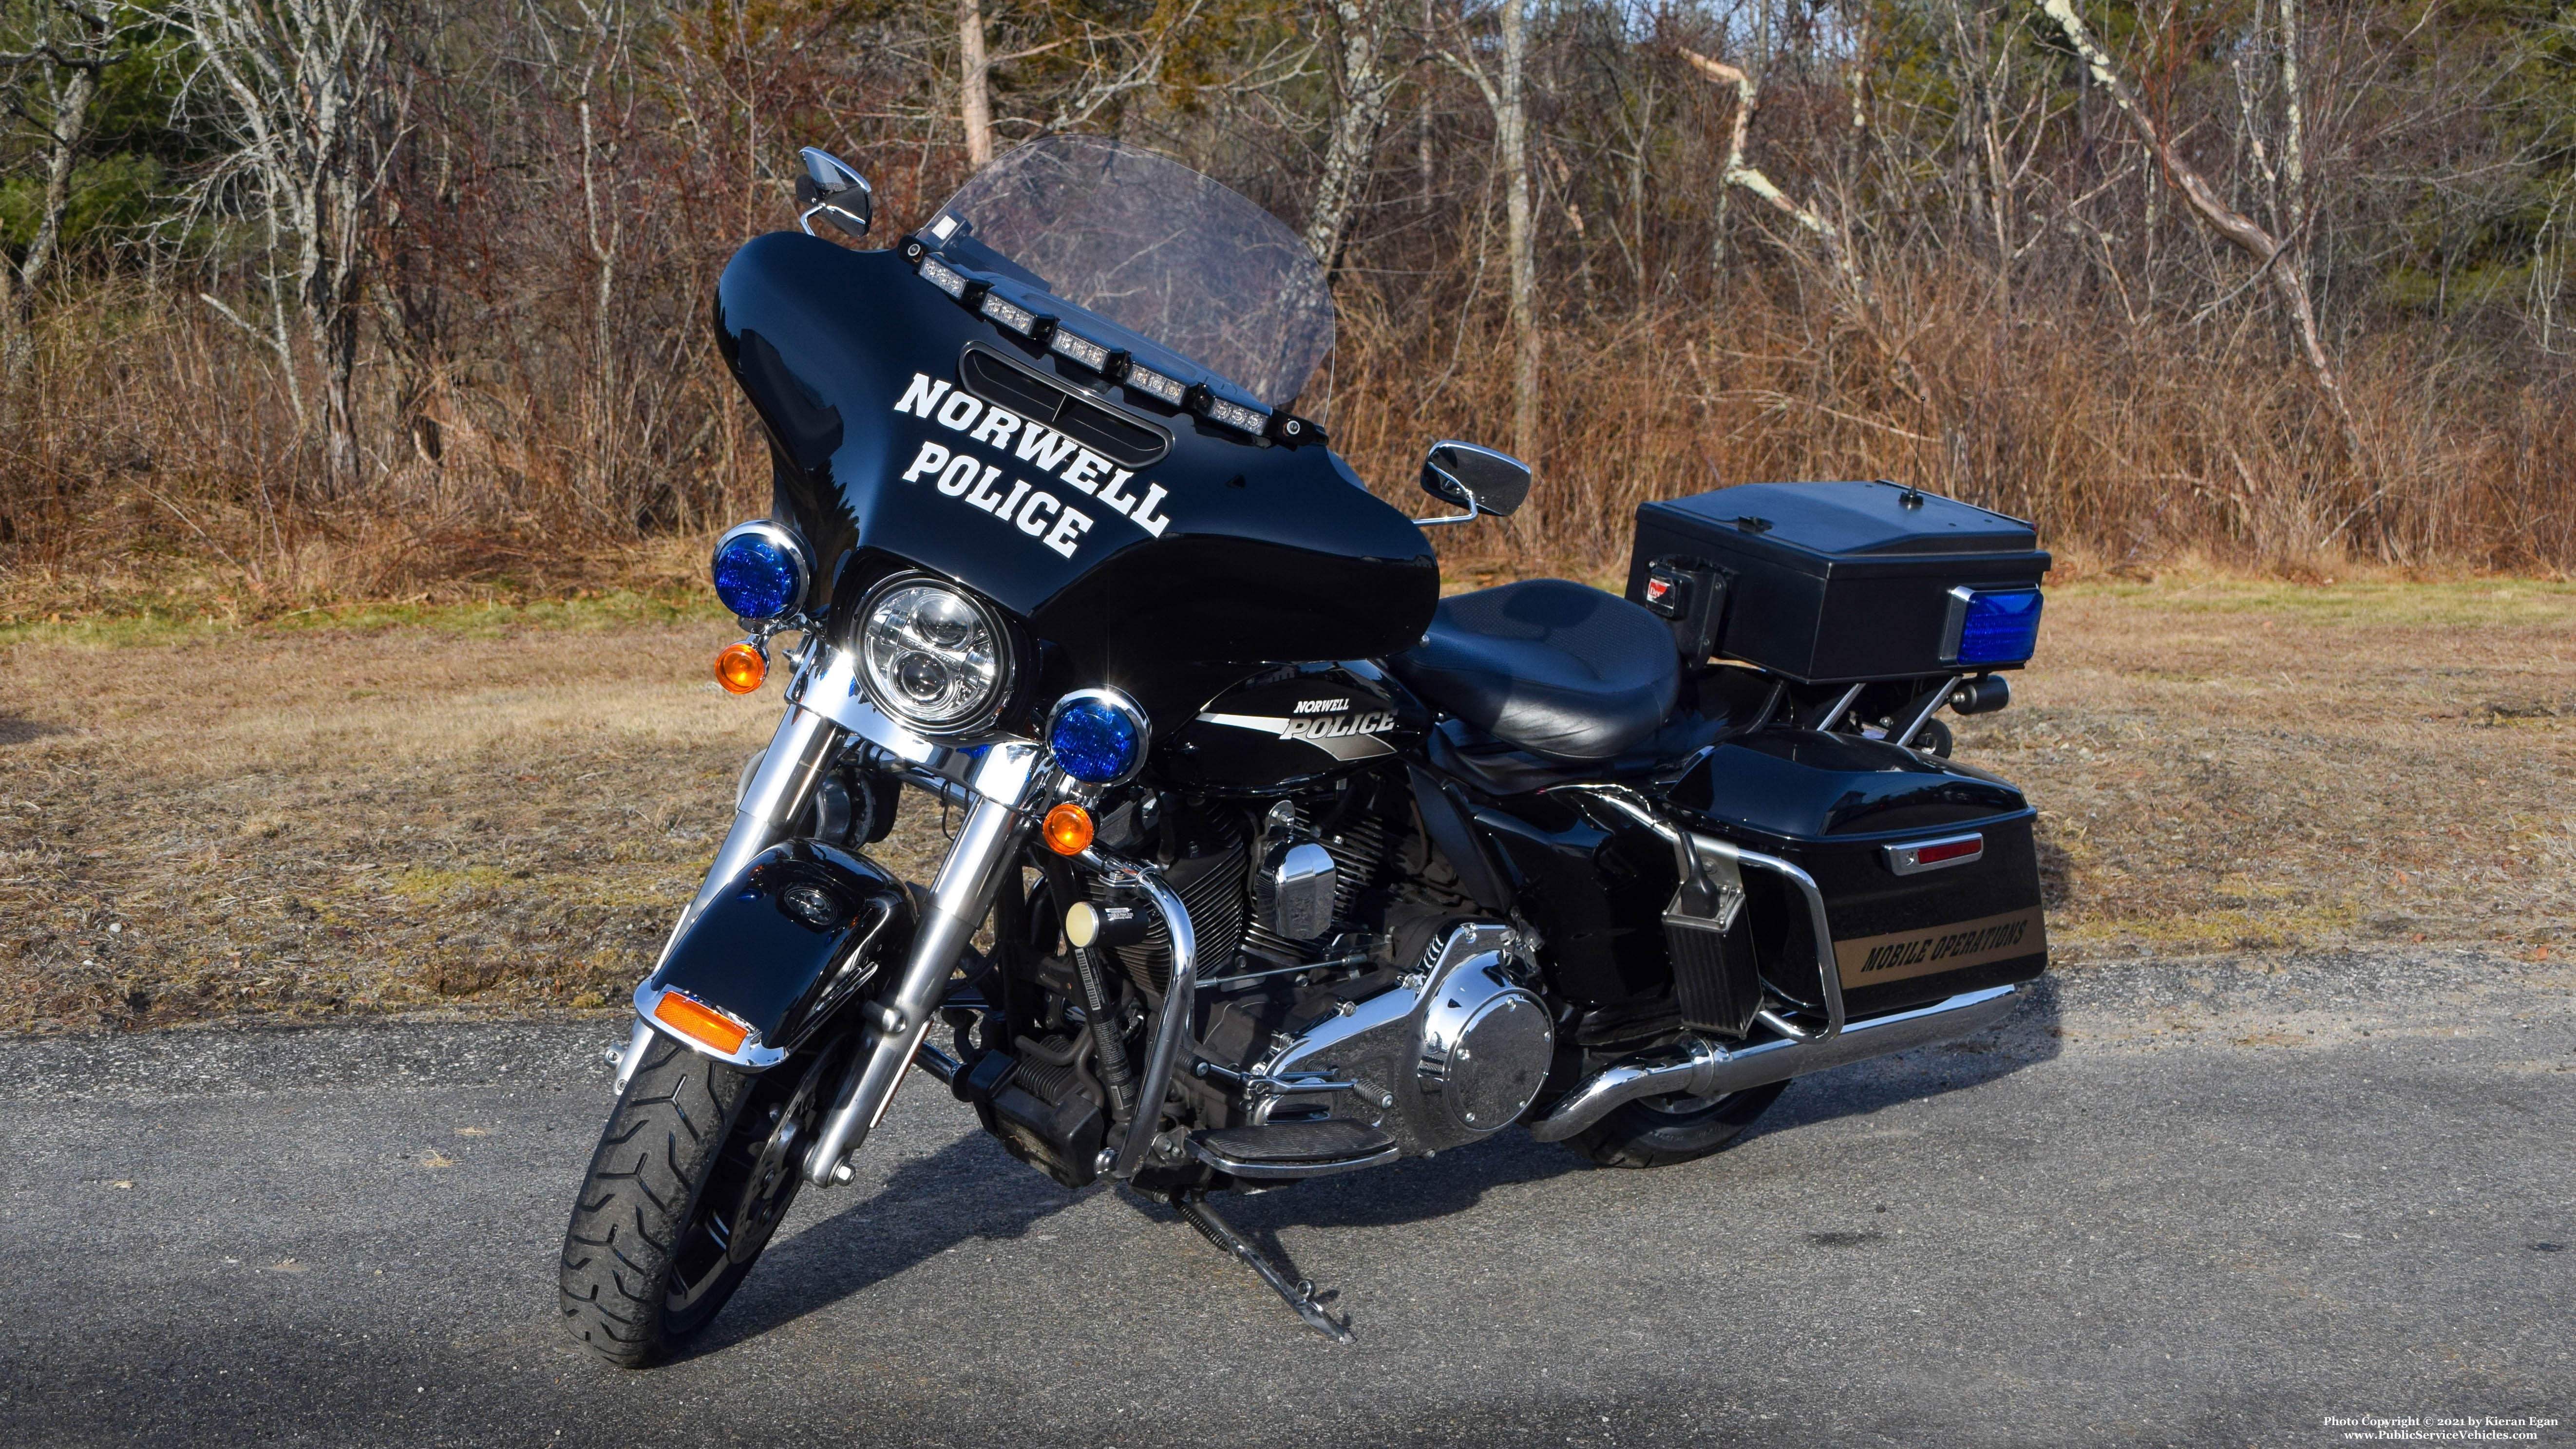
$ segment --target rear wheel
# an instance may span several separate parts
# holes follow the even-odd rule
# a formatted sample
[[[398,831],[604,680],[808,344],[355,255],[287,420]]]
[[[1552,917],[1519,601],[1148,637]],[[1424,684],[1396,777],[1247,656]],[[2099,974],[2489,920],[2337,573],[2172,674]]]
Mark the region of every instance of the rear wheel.
[[[619,1366],[638,1367],[670,1352],[708,1325],[747,1275],[802,1186],[801,1159],[827,1101],[840,1051],[825,1046],[758,1075],[706,1057],[656,1033],[601,1137],[567,1231],[560,1272],[561,1310],[572,1333]]]
[[[1567,1145],[1599,1167],[1652,1168],[1694,1160],[1717,1152],[1740,1136],[1786,1089],[1786,1081],[1746,1089],[1711,1099],[1678,1094],[1641,1099],[1621,1105],[1591,1127],[1567,1140]]]

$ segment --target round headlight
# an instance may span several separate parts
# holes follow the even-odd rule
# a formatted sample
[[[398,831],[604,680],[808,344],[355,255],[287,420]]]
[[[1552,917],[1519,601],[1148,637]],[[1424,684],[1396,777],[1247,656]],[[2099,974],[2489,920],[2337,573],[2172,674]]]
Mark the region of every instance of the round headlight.
[[[718,597],[736,616],[748,620],[766,620],[786,614],[801,604],[813,572],[805,545],[792,531],[774,522],[763,520],[740,525],[724,533],[715,547],[710,571]]]
[[[1047,740],[1059,767],[1079,781],[1105,785],[1125,779],[1144,763],[1149,735],[1148,721],[1142,710],[1123,693],[1110,689],[1086,689],[1066,695],[1051,712]]]
[[[872,701],[889,716],[925,734],[963,734],[989,725],[1003,706],[1013,669],[1011,637],[1002,619],[989,605],[953,587],[914,575],[881,583],[861,605],[858,639],[864,678]]]

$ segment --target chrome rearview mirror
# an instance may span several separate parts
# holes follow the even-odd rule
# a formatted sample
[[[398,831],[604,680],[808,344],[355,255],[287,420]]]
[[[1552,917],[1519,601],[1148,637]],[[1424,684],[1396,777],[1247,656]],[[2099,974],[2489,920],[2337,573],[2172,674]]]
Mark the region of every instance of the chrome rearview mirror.
[[[1507,516],[1523,505],[1532,482],[1531,470],[1524,463],[1502,452],[1461,441],[1449,440],[1435,444],[1429,451],[1421,475],[1421,488],[1433,497],[1468,510],[1461,514],[1414,520],[1419,525],[1467,522],[1481,515]]]
[[[800,225],[811,235],[811,219],[817,215],[853,238],[866,236],[872,220],[872,191],[866,179],[853,168],[826,152],[809,146],[799,153],[804,168],[795,181]]]

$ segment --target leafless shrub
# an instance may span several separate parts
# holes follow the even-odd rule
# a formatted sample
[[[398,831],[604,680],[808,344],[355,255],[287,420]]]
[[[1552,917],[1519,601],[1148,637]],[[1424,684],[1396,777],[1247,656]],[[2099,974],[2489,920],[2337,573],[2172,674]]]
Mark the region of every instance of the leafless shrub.
[[[1056,127],[1108,132],[1176,153],[1276,211],[1337,258],[1342,344],[1302,404],[1390,497],[1408,493],[1425,442],[1458,434],[1526,449],[1541,481],[1520,519],[1441,540],[1475,566],[1604,570],[1618,560],[1636,502],[1753,478],[1894,476],[2036,518],[2063,553],[2118,568],[2189,556],[2307,575],[2352,565],[2564,571],[2576,562],[2565,290],[2576,166],[2547,32],[2419,7],[2204,0],[2110,12],[2064,0],[1521,6],[1496,0],[1312,0],[1300,7],[983,0],[959,8],[667,0],[161,0],[160,50],[115,53],[174,88],[189,151],[157,231],[68,231],[42,267],[30,231],[12,234],[24,372],[0,438],[0,563],[12,612],[108,605],[190,590],[250,611],[338,596],[557,588],[653,539],[697,535],[766,506],[768,448],[716,359],[703,311],[713,275],[742,239],[786,224],[793,148],[821,143],[871,174],[889,233],[921,220],[969,172],[982,130],[1000,147]],[[92,0],[22,0],[0,41],[19,124],[0,152],[38,200],[117,141],[62,127],[73,76],[29,40]]]

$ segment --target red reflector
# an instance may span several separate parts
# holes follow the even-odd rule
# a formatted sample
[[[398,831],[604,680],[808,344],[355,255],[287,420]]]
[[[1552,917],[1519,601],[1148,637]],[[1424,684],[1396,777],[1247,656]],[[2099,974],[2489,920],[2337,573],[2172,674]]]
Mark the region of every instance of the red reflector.
[[[1927,866],[1976,856],[1982,853],[1982,837],[1970,838],[1927,845],[1917,848],[1915,858],[1918,863]]]

